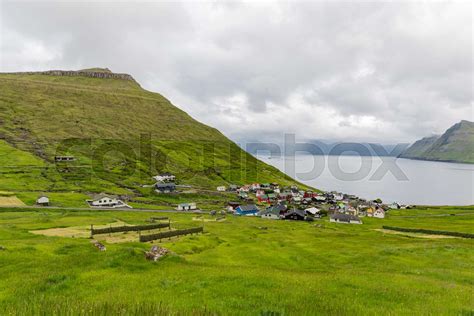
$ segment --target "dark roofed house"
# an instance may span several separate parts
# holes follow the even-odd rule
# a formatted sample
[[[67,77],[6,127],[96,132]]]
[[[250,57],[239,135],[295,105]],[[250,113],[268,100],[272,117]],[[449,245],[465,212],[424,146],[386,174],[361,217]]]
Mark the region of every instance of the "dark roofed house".
[[[176,187],[175,183],[156,183],[155,186],[155,191],[159,193],[170,193],[175,191],[176,189]]]
[[[277,204],[273,206],[271,206],[275,209],[279,211],[280,215],[282,215],[287,211],[288,207],[283,203],[279,203]]]
[[[337,212],[330,216],[330,222],[340,223],[353,224],[362,224],[361,220],[356,216],[348,214],[345,214]]]
[[[284,219],[291,220],[305,220],[305,218],[306,216],[304,211],[295,208],[287,212],[283,215]]]
[[[285,204],[279,203],[278,204],[271,206],[270,206],[265,210],[259,213],[259,214],[262,218],[279,219],[282,217],[287,210],[287,206]]]

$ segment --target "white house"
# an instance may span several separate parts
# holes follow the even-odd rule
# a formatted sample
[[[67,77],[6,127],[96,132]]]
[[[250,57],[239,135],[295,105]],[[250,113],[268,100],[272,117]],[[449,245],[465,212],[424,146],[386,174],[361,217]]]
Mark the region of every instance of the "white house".
[[[278,207],[269,207],[264,211],[260,213],[259,214],[261,218],[266,219],[272,219],[276,220],[280,219],[280,211]]]
[[[182,203],[178,205],[176,209],[178,211],[187,211],[196,210],[197,208],[196,203]]]
[[[217,191],[222,192],[226,191],[226,187],[224,186],[218,186],[217,189]]]
[[[242,192],[246,192],[247,194],[250,190],[250,187],[246,185],[244,186],[243,186],[236,191]]]
[[[102,195],[97,196],[92,200],[87,200],[86,202],[92,207],[117,208],[124,207],[131,208],[133,208],[112,195],[106,195],[102,194]]]
[[[373,217],[378,218],[385,218],[385,210],[381,208],[377,208],[373,214]]]
[[[168,172],[166,172],[153,177],[157,182],[170,182],[175,181],[176,177],[172,174]]]
[[[338,201],[342,201],[344,198],[345,197],[341,194],[334,194],[334,200]]]
[[[50,202],[48,197],[43,195],[44,196],[40,196],[36,201],[37,206],[38,205],[45,206],[49,206],[49,204]]]

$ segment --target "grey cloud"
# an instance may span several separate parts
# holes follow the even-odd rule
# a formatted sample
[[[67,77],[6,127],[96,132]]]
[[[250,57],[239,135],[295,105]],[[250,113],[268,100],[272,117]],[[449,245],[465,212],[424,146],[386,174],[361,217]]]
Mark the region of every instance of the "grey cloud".
[[[472,5],[468,3],[348,2],[225,3],[117,2],[86,3],[74,2],[4,2],[0,6],[0,33],[9,39],[0,41],[0,69],[6,71],[16,70],[60,68],[69,69],[97,66],[108,67],[115,71],[131,73],[148,89],[162,93],[195,117],[222,130],[225,134],[235,138],[244,138],[246,133],[266,137],[292,131],[308,138],[321,138],[320,133],[329,138],[345,140],[350,137],[380,137],[379,141],[411,141],[433,131],[441,131],[460,119],[472,119]],[[245,95],[245,102],[240,109],[245,115],[237,116],[226,102],[237,95]],[[376,125],[391,126],[383,135],[375,131]],[[28,50],[33,50],[38,57],[28,56]],[[375,123],[365,122],[369,116]],[[237,120],[242,124],[229,124]]]

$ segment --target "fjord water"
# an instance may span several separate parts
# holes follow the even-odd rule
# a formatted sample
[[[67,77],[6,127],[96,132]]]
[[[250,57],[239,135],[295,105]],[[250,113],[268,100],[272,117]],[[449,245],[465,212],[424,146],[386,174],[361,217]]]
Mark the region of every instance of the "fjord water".
[[[285,158],[264,156],[259,155],[258,158],[295,178],[301,182],[316,188],[327,191],[337,191],[356,195],[362,198],[371,199],[379,198],[388,203],[395,201],[402,204],[429,205],[474,205],[474,165],[453,163],[413,160],[390,157],[328,156],[297,155],[294,159],[295,173],[288,167],[292,163],[287,161],[285,169]],[[374,174],[383,165],[383,169],[395,170],[397,166],[405,176],[389,171],[379,179],[374,179]],[[353,177],[363,167],[360,173],[363,177]],[[319,168],[319,175],[311,171]],[[363,170],[369,170],[365,177]]]

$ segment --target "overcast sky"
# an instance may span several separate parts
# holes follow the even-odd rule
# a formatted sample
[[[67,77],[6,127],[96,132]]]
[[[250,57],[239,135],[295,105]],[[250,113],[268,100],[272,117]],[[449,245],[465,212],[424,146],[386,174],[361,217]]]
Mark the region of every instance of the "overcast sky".
[[[299,139],[326,139],[338,141],[375,141],[385,143],[410,142],[433,133],[441,133],[453,124],[463,119],[473,120],[473,5],[468,2],[320,2],[290,2],[226,3],[105,1],[98,3],[27,1],[0,1],[0,71],[15,71],[107,67],[116,72],[131,73],[146,89],[161,93],[195,118],[218,129],[235,140],[282,140],[283,133],[295,133]]]

